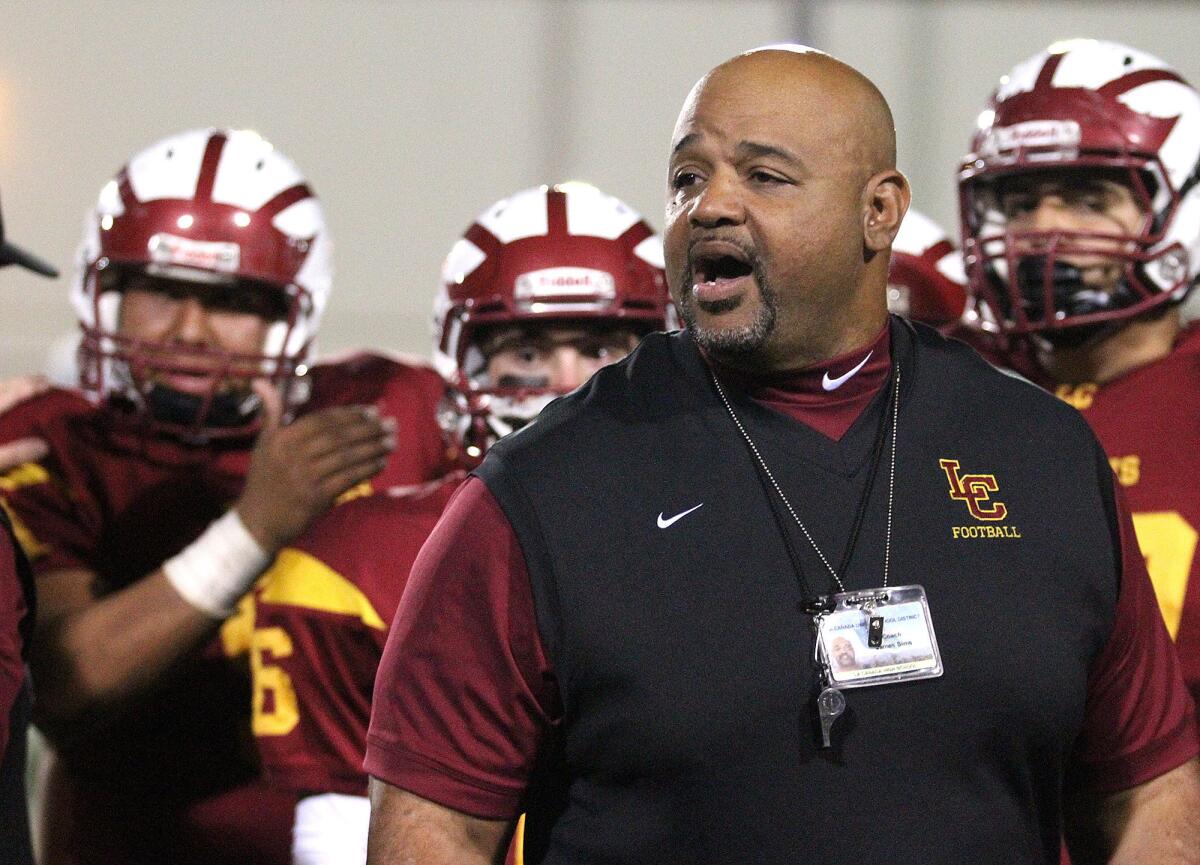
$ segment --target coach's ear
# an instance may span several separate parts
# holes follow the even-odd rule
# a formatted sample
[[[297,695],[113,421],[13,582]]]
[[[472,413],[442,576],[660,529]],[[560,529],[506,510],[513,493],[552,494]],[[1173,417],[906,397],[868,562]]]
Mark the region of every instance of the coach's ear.
[[[864,261],[870,261],[876,254],[890,249],[911,200],[911,191],[906,177],[896,169],[888,169],[877,173],[868,180],[863,195],[863,217]]]

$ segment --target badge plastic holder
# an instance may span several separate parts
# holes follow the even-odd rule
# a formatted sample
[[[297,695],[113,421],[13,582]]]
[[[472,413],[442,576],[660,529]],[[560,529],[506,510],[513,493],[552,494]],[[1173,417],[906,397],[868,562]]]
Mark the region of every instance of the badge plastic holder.
[[[818,658],[827,672],[830,684],[836,688],[855,688],[940,677],[943,673],[943,667],[924,589],[921,585],[903,586],[838,593],[827,597],[833,608],[819,617],[817,646]]]

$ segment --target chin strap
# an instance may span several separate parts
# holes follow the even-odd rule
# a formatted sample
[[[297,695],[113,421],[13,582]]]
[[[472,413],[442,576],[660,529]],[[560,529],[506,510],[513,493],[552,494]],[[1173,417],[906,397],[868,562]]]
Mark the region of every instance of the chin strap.
[[[160,422],[182,427],[233,429],[250,425],[261,408],[261,399],[253,391],[238,393],[228,392],[215,394],[210,397],[180,392],[155,383],[144,394],[145,403],[153,419]]]

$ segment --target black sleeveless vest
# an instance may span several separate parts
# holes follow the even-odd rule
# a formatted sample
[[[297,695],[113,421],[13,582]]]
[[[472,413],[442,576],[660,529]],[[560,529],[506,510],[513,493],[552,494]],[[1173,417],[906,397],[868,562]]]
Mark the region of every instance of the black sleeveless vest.
[[[703,360],[688,333],[650,335],[631,356],[548,408],[535,424],[496,445],[478,471],[512,524],[528,564],[540,632],[562,692],[563,718],[529,792],[525,853],[530,863],[947,863],[1058,862],[1061,785],[1083,717],[1088,669],[1112,626],[1119,580],[1118,541],[1109,465],[1078,413],[1032,386],[994,371],[966,346],[893,318],[891,343],[901,374],[890,585],[920,583],[926,590],[946,673],[941,678],[849,691],[832,752],[818,749],[810,619],[798,607],[804,594],[780,533],[787,530],[811,590],[830,591],[830,576],[794,523],[780,521],[751,455],[717,396]],[[735,409],[816,543],[834,565],[841,561],[891,387],[887,387],[839,443],[733,392]],[[878,587],[882,580],[890,452],[885,450],[845,581],[848,590]]]

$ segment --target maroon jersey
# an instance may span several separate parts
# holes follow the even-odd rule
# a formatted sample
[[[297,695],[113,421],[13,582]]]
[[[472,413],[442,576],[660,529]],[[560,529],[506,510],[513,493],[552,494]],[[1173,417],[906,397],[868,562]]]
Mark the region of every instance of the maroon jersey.
[[[10,714],[24,685],[25,679],[24,659],[25,643],[23,634],[30,599],[26,597],[26,590],[18,572],[12,538],[7,530],[0,525],[0,756],[5,753],[10,733],[9,724]],[[1,804],[0,813],[4,813]]]
[[[1195,481],[1200,475],[1200,324],[1186,328],[1170,355],[1103,385],[1088,383],[1049,385],[1060,398],[1079,409],[1092,427],[1105,450],[1130,507],[1137,537],[1170,635],[1175,639],[1187,683],[1195,699],[1200,699],[1200,557],[1196,546],[1200,531],[1200,490]]]
[[[400,355],[384,356],[376,353],[361,352],[341,356],[315,365],[309,372],[312,382],[312,391],[303,413],[333,406],[360,404],[375,404],[382,415],[397,420],[397,437],[400,445],[390,457],[384,470],[369,482],[372,490],[380,490],[421,483],[446,474],[450,461],[446,439],[437,422],[437,411],[445,393],[445,383],[435,371],[422,361]]]
[[[297,794],[330,792],[364,796],[367,791],[367,776],[362,767],[375,676],[391,622],[413,561],[464,475],[457,473],[420,487],[391,490],[349,502],[325,515],[278,555],[272,568],[260,579],[254,594],[254,626],[251,649],[254,701],[253,728],[269,781]]]
[[[32,575],[8,528],[8,520],[0,516],[0,861],[12,865],[33,865],[34,861],[31,842],[25,783],[27,746],[26,735],[30,711],[31,693],[25,667],[25,656],[29,647],[35,609]]]
[[[293,798],[264,785],[249,728],[250,689],[245,660],[249,629],[244,613],[229,619],[209,643],[178,664],[170,676],[131,705],[105,731],[59,753],[48,785],[45,815],[50,863],[289,862]],[[94,592],[102,597],[152,573],[194,539],[238,498],[249,463],[250,441],[194,446],[154,435],[113,409],[94,407],[68,391],[50,391],[0,416],[0,443],[31,435],[46,439],[51,453],[42,463],[22,465],[0,478],[0,485],[18,537],[39,574],[82,567],[96,574]],[[375,484],[420,483],[443,473],[443,451],[434,413],[443,388],[434,372],[373,355],[360,355],[312,369],[312,391],[305,413],[333,405],[374,402],[382,414],[397,417],[401,443]]]

